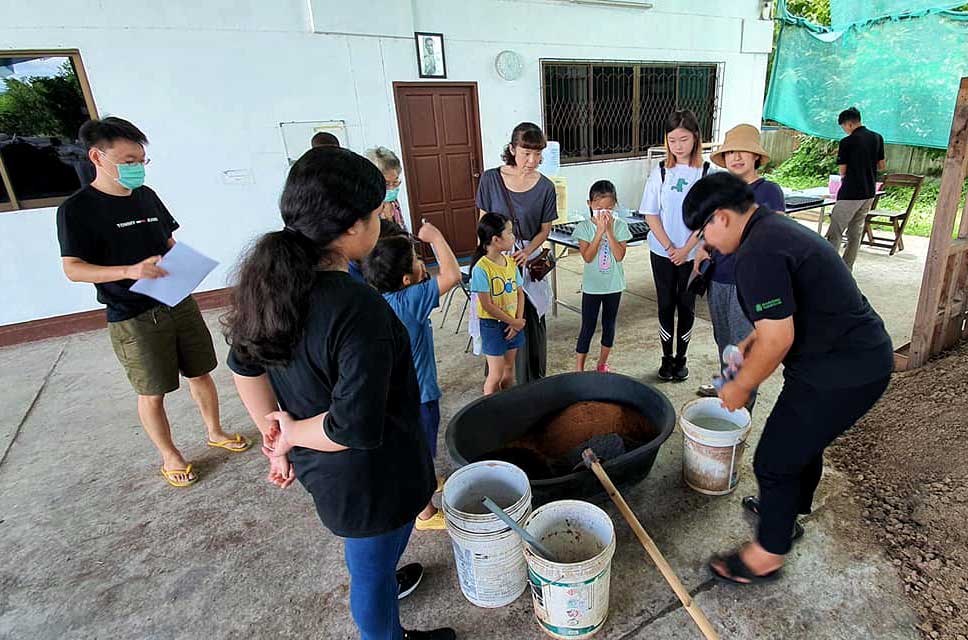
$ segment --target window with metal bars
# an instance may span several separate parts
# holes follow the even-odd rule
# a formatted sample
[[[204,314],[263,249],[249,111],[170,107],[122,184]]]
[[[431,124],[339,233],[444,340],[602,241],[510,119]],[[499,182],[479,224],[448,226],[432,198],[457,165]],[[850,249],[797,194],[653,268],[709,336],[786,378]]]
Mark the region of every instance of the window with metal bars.
[[[544,130],[548,139],[558,141],[561,147],[561,162],[568,163],[606,159],[617,159],[645,155],[649,147],[662,145],[664,140],[663,124],[669,113],[678,109],[690,109],[698,116],[704,141],[711,141],[718,108],[718,81],[721,76],[719,64],[574,62],[542,61]]]

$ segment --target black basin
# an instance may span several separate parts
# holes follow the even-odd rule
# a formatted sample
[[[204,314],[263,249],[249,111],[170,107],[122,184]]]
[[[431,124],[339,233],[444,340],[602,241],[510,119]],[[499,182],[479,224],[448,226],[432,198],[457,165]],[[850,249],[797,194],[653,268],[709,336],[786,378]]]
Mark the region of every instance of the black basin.
[[[446,441],[451,457],[458,466],[489,458],[488,454],[507,448],[510,444],[541,430],[550,419],[576,403],[589,402],[603,402],[624,407],[641,416],[649,426],[651,432],[634,448],[603,463],[604,468],[616,485],[629,485],[644,479],[650,472],[660,447],[673,431],[675,423],[675,410],[665,395],[648,385],[623,375],[586,372],[556,375],[471,402],[453,417],[447,428]],[[600,483],[588,469],[581,470],[547,479],[530,478],[535,505],[557,499],[593,497],[604,493]]]

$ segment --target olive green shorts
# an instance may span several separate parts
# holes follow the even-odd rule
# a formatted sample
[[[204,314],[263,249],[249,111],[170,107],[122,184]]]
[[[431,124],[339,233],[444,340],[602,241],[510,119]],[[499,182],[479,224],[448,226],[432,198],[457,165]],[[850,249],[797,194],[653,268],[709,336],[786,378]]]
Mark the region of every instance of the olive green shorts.
[[[109,332],[115,353],[136,393],[140,395],[161,395],[175,391],[179,386],[179,372],[187,378],[195,378],[211,372],[218,365],[211,335],[193,298],[190,296],[174,307],[160,305],[130,319],[109,323]]]

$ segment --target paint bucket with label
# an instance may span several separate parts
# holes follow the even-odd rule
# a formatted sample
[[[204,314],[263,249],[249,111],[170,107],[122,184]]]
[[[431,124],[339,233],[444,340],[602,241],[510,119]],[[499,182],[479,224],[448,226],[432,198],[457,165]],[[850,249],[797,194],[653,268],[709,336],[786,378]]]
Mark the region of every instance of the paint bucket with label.
[[[555,556],[553,561],[539,556],[529,546],[525,546],[535,614],[542,631],[555,638],[590,638],[602,628],[608,615],[609,591],[611,562],[616,546],[614,528],[610,518],[602,509],[588,502],[573,500],[563,500],[549,503],[537,509],[530,517],[525,528]]]
[[[730,412],[722,407],[720,398],[701,398],[687,403],[682,409],[679,424],[684,436],[683,473],[685,482],[696,491],[709,495],[724,495],[734,490],[738,481],[738,472],[748,435],[751,429],[751,416],[745,408]]]
[[[459,582],[463,594],[473,605],[489,608],[505,606],[518,598],[527,586],[527,566],[523,553],[523,544],[519,536],[484,507],[482,500],[485,496],[490,498],[521,526],[530,515],[532,494],[529,479],[523,471],[510,463],[499,461],[480,461],[460,468],[450,476],[444,486],[442,498],[442,508],[452,542]]]

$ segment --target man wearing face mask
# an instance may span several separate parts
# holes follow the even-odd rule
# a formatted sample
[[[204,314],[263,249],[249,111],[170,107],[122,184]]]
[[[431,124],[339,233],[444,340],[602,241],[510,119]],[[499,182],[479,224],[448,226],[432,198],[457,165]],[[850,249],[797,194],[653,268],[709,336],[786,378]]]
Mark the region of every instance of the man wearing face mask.
[[[794,221],[755,204],[754,193],[744,181],[730,173],[716,173],[696,182],[683,202],[684,223],[724,256],[735,254],[735,278],[739,303],[755,329],[738,345],[745,358],[736,377],[718,392],[724,408],[734,410],[744,406],[750,395],[782,362],[784,384],[764,427],[753,461],[760,497],[744,499],[744,507],[759,516],[757,538],[729,556],[714,558],[710,565],[714,577],[735,584],[749,584],[777,579],[794,538],[802,534],[796,515],[810,513],[815,490],[821,480],[824,448],[866,414],[887,388],[893,368],[893,348],[881,318],[868,303],[836,250],[819,235]]]
[[[220,423],[217,391],[210,375],[217,362],[211,335],[192,296],[170,308],[151,298],[129,290],[137,279],[162,277],[168,274],[157,265],[161,258],[175,243],[172,234],[179,226],[154,191],[144,185],[147,137],[131,122],[114,117],[85,122],[78,133],[96,170],[96,178],[62,203],[57,212],[57,228],[64,273],[71,281],[95,284],[98,301],[106,305],[109,331],[114,351],[138,396],[138,411],[143,427],[163,458],[161,474],[171,486],[184,487],[196,483],[198,476],[173,443],[163,397],[179,387],[179,373],[188,378],[191,394],[197,403],[208,433],[208,445],[234,452],[246,451],[252,444],[242,436],[225,434]]]

